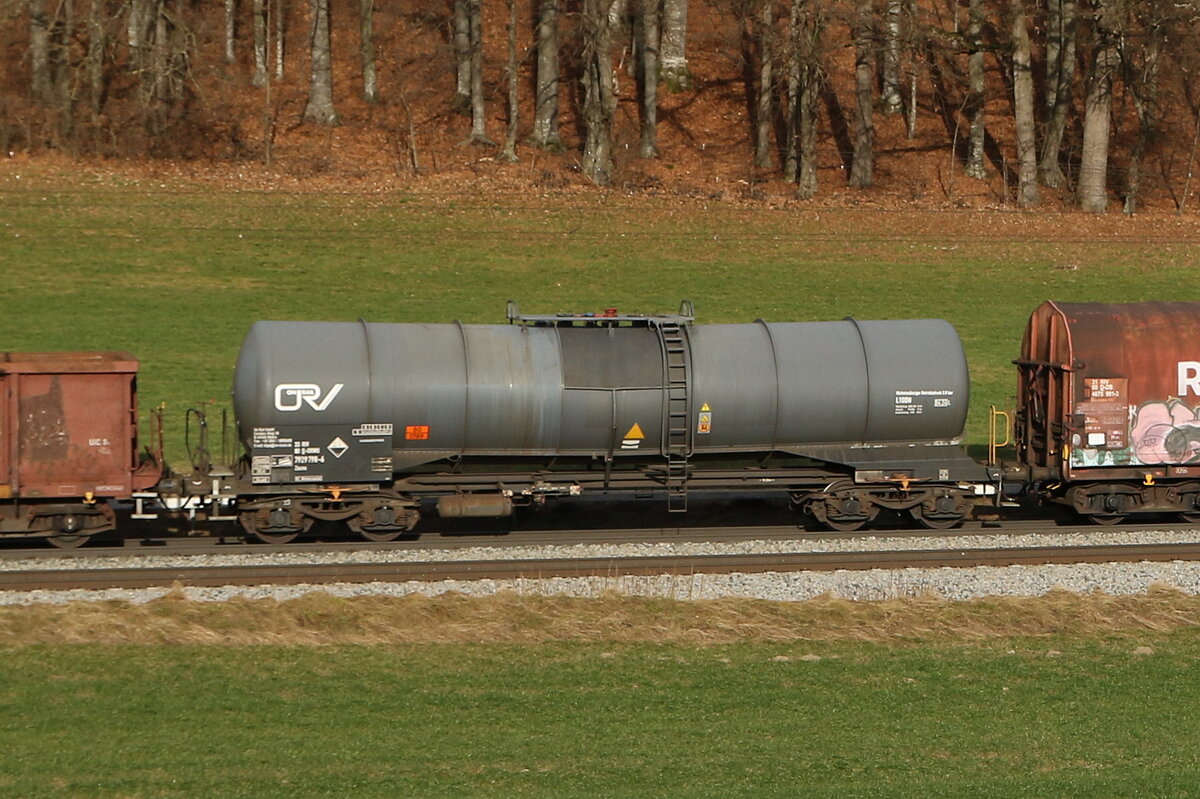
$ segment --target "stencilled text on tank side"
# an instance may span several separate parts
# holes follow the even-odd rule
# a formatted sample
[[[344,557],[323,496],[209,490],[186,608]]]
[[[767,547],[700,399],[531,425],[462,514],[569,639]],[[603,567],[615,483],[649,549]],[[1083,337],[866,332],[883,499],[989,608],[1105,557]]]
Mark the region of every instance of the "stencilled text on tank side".
[[[952,407],[955,391],[950,389],[921,389],[917,390],[895,390],[895,415],[901,416],[908,415],[921,415],[926,412],[926,408],[943,409]]]
[[[290,469],[293,474],[293,482],[320,482],[324,479],[323,475],[312,471],[320,468],[326,461],[326,456],[319,445],[315,445],[308,440],[281,435],[276,427],[254,427],[253,432],[253,447],[256,453],[262,450],[279,450],[268,454],[255,454],[252,458],[252,483],[270,483],[273,469]]]

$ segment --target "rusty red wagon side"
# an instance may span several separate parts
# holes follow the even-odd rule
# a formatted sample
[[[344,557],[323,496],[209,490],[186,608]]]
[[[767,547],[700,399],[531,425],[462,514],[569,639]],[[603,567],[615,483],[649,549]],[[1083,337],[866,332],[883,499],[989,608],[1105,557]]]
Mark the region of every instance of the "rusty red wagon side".
[[[138,444],[137,359],[126,353],[96,352],[57,352],[49,353],[0,353],[0,535],[46,535],[59,545],[75,545],[95,533],[113,529],[116,519],[108,500],[129,498],[133,492],[153,487],[162,474],[156,460],[141,461]]]
[[[1193,521],[1200,520],[1200,302],[1155,302],[1120,304],[1046,302],[1032,313],[1018,362],[1018,406],[1015,429],[1019,457],[1052,495],[1100,523],[1114,523],[1133,513],[1176,512]]]

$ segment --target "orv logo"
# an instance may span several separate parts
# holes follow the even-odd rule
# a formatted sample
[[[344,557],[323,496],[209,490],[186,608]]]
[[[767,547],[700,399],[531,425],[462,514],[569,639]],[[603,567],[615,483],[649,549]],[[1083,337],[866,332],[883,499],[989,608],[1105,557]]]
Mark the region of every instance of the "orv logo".
[[[334,384],[327,394],[322,398],[322,390],[319,385],[310,383],[283,383],[276,386],[274,396],[274,405],[277,410],[284,412],[298,411],[306,404],[316,411],[324,411],[343,388],[344,384],[340,383]]]

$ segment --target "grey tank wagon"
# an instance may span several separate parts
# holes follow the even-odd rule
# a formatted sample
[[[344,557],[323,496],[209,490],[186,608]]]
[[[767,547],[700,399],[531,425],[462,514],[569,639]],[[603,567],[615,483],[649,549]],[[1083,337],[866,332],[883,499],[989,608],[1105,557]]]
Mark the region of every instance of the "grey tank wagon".
[[[660,495],[672,511],[686,511],[689,493],[724,491],[782,493],[829,528],[856,530],[884,510],[906,512],[928,527],[951,527],[967,516],[976,497],[990,490],[988,471],[959,448],[968,407],[970,378],[960,339],[951,324],[937,319],[700,325],[686,300],[677,314],[524,315],[510,302],[506,325],[257,322],[243,343],[235,374],[234,403],[240,437],[247,451],[240,517],[246,530],[266,540],[287,541],[319,519],[342,520],[369,539],[388,540],[415,526],[423,499],[435,503],[442,516],[506,516],[517,506],[586,493]]]

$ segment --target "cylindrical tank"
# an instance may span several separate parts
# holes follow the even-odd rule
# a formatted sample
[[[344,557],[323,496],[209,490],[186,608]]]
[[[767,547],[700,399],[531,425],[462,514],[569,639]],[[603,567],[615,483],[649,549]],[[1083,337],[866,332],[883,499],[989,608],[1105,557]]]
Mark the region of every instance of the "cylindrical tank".
[[[234,398],[242,438],[249,443],[256,429],[297,425],[389,425],[398,466],[451,454],[616,455],[661,454],[683,426],[691,453],[786,450],[812,444],[948,441],[961,436],[970,395],[967,365],[957,332],[943,320],[856,321],[683,326],[670,346],[664,328],[651,317],[641,324],[574,323],[493,325],[258,322],[247,335],[237,363]],[[686,407],[685,418],[670,415]]]

